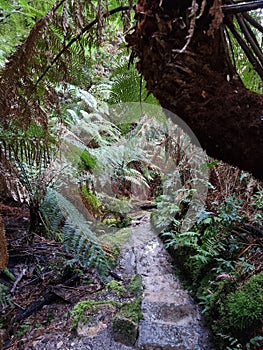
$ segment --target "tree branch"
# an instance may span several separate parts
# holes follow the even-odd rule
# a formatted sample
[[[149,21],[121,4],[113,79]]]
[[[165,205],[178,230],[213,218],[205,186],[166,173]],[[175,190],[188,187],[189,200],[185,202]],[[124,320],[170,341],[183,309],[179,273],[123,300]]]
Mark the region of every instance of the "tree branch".
[[[43,79],[50,69],[60,58],[67,50],[70,47],[81,38],[81,36],[91,29],[94,25],[98,23],[98,18],[96,18],[82,29],[80,33],[78,34],[68,42],[68,44],[64,46],[62,50],[58,53],[46,68],[45,70],[38,79],[35,85],[35,88],[39,83],[42,79]],[[127,6],[120,6],[116,8],[104,13],[102,18],[105,18],[121,11],[124,11],[129,9],[131,7]]]
[[[248,22],[262,33],[263,33],[263,26],[259,23],[251,16],[247,13],[243,13],[243,16]]]
[[[263,69],[262,67],[255,56],[254,56],[249,47],[238,32],[234,25],[231,21],[227,20],[226,23],[226,24],[239,44],[245,53],[252,65],[259,75],[262,80],[263,78]]]
[[[244,20],[242,15],[241,14],[237,14],[236,16],[239,26],[248,42],[251,46],[251,47],[262,66],[263,66],[263,55],[256,38],[253,32]]]
[[[261,0],[259,1],[251,1],[243,3],[236,4],[226,5],[221,6],[222,10],[224,14],[233,14],[245,12],[258,9],[261,8],[263,8],[263,1]]]

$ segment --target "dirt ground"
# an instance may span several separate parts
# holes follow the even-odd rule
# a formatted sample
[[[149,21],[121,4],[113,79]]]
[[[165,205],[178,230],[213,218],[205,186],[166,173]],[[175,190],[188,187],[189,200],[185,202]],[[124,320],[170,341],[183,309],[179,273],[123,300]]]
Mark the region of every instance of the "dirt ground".
[[[55,348],[61,348],[66,349],[60,339],[69,341],[76,336],[72,330],[71,311],[76,303],[83,300],[92,299],[104,289],[105,285],[93,270],[83,271],[78,265],[69,263],[71,258],[63,249],[62,244],[54,240],[36,236],[33,242],[28,242],[29,214],[27,209],[1,204],[0,210],[5,222],[9,254],[9,260],[8,269],[12,275],[1,273],[0,278],[0,288],[1,314],[0,323],[1,327],[0,334],[0,349],[17,349],[46,348],[44,344],[53,339]],[[38,343],[43,343],[42,347],[36,347]]]

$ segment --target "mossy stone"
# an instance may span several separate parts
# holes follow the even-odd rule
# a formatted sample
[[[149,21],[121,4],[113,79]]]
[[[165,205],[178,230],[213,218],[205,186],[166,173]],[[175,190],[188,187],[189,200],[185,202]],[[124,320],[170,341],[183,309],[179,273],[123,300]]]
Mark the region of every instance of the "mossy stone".
[[[113,319],[113,325],[112,323],[113,328],[114,340],[123,344],[127,346],[133,346],[137,340],[138,332],[138,326],[139,322],[143,317],[141,310],[141,304],[142,298],[138,298],[130,302],[123,304],[119,313],[117,313]]]
[[[133,346],[136,342],[138,334],[138,322],[135,322],[131,319],[124,316],[120,313],[113,318],[113,330],[114,340],[127,346]]]
[[[137,274],[132,277],[130,282],[127,288],[130,294],[134,296],[138,296],[142,293],[143,289],[142,282],[142,278],[140,274]]]

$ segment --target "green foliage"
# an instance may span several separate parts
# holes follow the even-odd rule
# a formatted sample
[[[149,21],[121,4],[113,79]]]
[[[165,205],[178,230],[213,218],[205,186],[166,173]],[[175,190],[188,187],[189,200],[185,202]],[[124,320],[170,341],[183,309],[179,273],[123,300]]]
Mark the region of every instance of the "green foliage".
[[[16,336],[19,337],[20,337],[26,334],[29,329],[31,325],[30,323],[25,323],[21,325],[20,325],[19,329],[16,333]]]
[[[83,162],[85,167],[87,170],[91,170],[95,168],[97,162],[96,158],[91,155],[90,154],[88,151],[84,150],[81,154],[80,158]]]
[[[49,224],[52,231],[61,230],[64,247],[68,253],[73,254],[73,262],[78,262],[84,269],[94,267],[99,273],[102,278],[106,278],[108,271],[108,264],[103,250],[98,239],[97,238],[90,229],[90,224],[76,207],[60,193],[54,190],[49,190],[41,210],[45,218],[45,222]]]
[[[236,291],[229,294],[220,308],[220,316],[221,320],[220,325],[226,329],[230,330],[234,334],[236,333],[240,335],[243,332],[249,329],[253,329],[254,326],[260,322],[262,324],[263,314],[263,273],[261,273],[251,277],[245,284],[239,287]]]
[[[148,93],[146,89],[146,84],[133,65],[129,67],[126,59],[126,63],[121,63],[114,68],[110,76],[112,82],[110,94],[109,99],[109,103],[112,104],[130,102],[136,102],[145,101],[152,104],[158,104],[158,101],[151,95],[148,96]]]
[[[0,3],[0,48],[1,46],[0,55],[0,67],[5,63],[5,58],[11,53],[12,53],[16,46],[22,42],[28,34],[30,30],[34,24],[39,18],[43,17],[53,4],[53,1],[49,0],[44,2],[34,1],[29,2],[24,0],[12,1],[1,0]]]
[[[98,199],[96,195],[89,190],[88,190],[86,186],[82,185],[81,187],[81,191],[84,197],[84,203],[89,211],[89,212],[95,216],[99,216],[102,215],[102,204],[100,200]]]
[[[251,90],[258,93],[262,93],[263,89],[262,80],[256,71],[255,68],[242,49],[236,38],[234,36],[229,30],[227,36],[229,47],[231,50],[231,58],[239,76],[243,82],[246,87]],[[258,43],[262,42],[262,33],[252,26],[249,26],[249,31],[251,31],[251,35],[255,38]],[[261,21],[262,12],[257,11],[253,11],[249,13],[254,19],[260,23]],[[247,38],[245,38],[244,34],[241,29],[238,23],[235,18],[234,22],[238,29],[238,33],[245,42],[248,43]],[[251,49],[251,45],[249,43],[248,47]]]
[[[34,166],[37,168],[46,167],[51,157],[52,149],[56,143],[56,139],[52,133],[45,130],[43,126],[35,122],[30,123],[26,129],[17,121],[10,121],[8,128],[0,125],[0,148],[5,157],[19,165],[24,163],[24,166]]]
[[[120,311],[118,315],[119,316],[120,314],[124,317],[134,322],[138,322],[143,319],[143,315],[141,311],[141,306],[142,298],[140,297],[137,298],[129,302],[124,303],[121,307]],[[114,324],[114,319],[113,322]]]
[[[213,202],[215,212],[205,210],[201,211],[191,231],[181,232],[178,220],[178,212],[180,215],[180,208],[172,203],[167,209],[164,196],[160,196],[162,213],[168,213],[172,218],[169,226],[165,227],[164,217],[155,216],[153,222],[163,228],[162,235],[167,247],[174,254],[175,259],[191,286],[192,290],[197,298],[208,321],[216,335],[216,345],[218,349],[251,349],[257,342],[260,344],[261,339],[253,340],[255,334],[254,329],[259,330],[262,323],[263,308],[262,297],[262,273],[257,274],[256,266],[251,262],[250,258],[243,253],[247,247],[243,244],[247,233],[236,231],[245,219],[241,215],[243,202],[234,195],[227,197],[222,203]],[[250,205],[257,210],[261,204],[261,190],[252,199]],[[251,247],[250,254],[256,254],[260,253],[260,246]],[[243,278],[246,278],[246,283],[242,284]]]
[[[7,305],[12,305],[12,303],[9,292],[9,288],[3,284],[0,284],[0,304],[1,308],[3,308]]]

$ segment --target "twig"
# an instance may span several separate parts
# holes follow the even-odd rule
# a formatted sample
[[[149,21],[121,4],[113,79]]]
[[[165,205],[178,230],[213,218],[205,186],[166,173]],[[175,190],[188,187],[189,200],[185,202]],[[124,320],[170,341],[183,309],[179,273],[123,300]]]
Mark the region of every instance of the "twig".
[[[189,18],[191,18],[188,32],[189,34],[187,37],[187,41],[183,48],[182,49],[174,50],[173,51],[181,54],[186,50],[190,43],[194,34],[196,21],[197,17],[198,5],[196,2],[196,0],[192,0],[191,12],[189,16]]]
[[[245,228],[251,233],[255,234],[262,237],[263,240],[263,229],[259,227],[255,226],[251,224],[244,224]]]
[[[237,75],[238,75],[236,67],[236,63],[235,59],[234,54],[232,43],[230,39],[228,30],[221,27],[220,28],[220,34],[222,39],[223,47],[226,57],[227,64],[232,75],[232,76]],[[229,49],[230,47],[231,55],[233,60],[233,64],[229,55]],[[229,47],[228,45],[229,42]]]
[[[23,277],[26,272],[26,268],[24,268],[17,278],[16,281],[15,281],[13,286],[11,290],[11,295],[13,296],[15,292],[17,285]]]
[[[18,315],[14,321],[19,322],[25,319],[35,312],[41,309],[44,305],[49,304],[59,298],[59,296],[51,291],[49,291],[43,295],[40,299],[30,304],[25,310],[18,314]],[[79,278],[79,274],[75,274],[62,285],[66,286],[70,285],[73,283]]]
[[[243,13],[243,17],[252,25],[262,33],[263,33],[263,26],[259,23],[251,16],[247,13]]]

